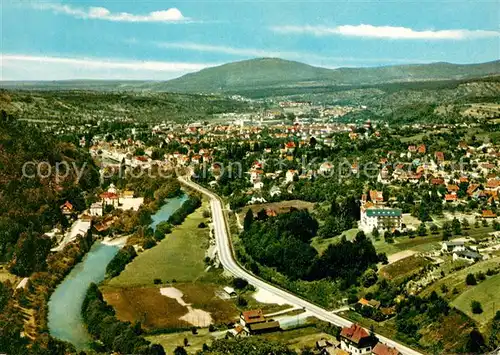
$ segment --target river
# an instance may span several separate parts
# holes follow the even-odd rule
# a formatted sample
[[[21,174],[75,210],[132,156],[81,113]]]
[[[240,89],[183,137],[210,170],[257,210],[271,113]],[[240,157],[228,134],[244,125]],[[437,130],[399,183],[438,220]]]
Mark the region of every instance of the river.
[[[81,262],[76,265],[51,296],[48,305],[49,310],[48,315],[48,325],[50,333],[54,337],[71,343],[79,350],[86,350],[92,340],[86,329],[82,319],[81,310],[82,304],[87,290],[91,283],[98,283],[104,280],[106,267],[119,250],[120,246],[107,245],[97,241]],[[170,199],[152,216],[153,223],[150,225],[153,229],[161,222],[167,220],[173,212],[177,210],[188,197],[184,194],[178,197]]]

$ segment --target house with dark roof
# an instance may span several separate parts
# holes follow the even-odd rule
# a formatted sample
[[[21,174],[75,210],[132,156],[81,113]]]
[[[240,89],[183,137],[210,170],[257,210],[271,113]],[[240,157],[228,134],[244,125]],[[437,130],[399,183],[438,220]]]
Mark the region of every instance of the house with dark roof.
[[[482,260],[482,255],[476,251],[467,249],[462,251],[457,251],[453,253],[453,261],[460,260],[458,259],[468,261],[473,263]]]
[[[353,324],[349,327],[342,328],[340,335],[340,344],[341,349],[348,352],[352,354],[356,354],[365,355],[370,354],[377,342],[376,338],[372,337],[366,330],[357,324]]]

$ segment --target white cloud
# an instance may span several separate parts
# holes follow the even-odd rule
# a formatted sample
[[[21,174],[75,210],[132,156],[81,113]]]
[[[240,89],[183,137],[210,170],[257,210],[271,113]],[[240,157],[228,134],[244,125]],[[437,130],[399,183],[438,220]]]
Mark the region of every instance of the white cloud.
[[[318,36],[338,35],[345,36],[371,38],[394,39],[419,40],[457,40],[472,39],[494,37],[500,37],[500,32],[496,31],[456,29],[452,30],[426,30],[420,31],[405,27],[383,26],[376,26],[365,24],[359,25],[343,25],[334,27],[318,26],[275,26],[270,28],[276,32],[283,33],[312,34]]]
[[[82,8],[72,7],[68,5],[54,4],[36,4],[35,7],[42,10],[51,10],[55,12],[73,16],[78,18],[87,19],[95,19],[119,22],[182,22],[189,21],[189,18],[183,16],[180,10],[176,8],[171,8],[166,10],[154,11],[144,15],[133,14],[125,12],[113,13],[106,8],[102,7],[89,7],[88,9]]]
[[[36,56],[12,54],[0,54],[1,80],[56,80],[79,79],[131,79],[154,80],[167,80],[191,72],[197,71],[210,66],[219,65],[214,63],[198,63],[122,60],[87,58],[73,58],[42,56]]]

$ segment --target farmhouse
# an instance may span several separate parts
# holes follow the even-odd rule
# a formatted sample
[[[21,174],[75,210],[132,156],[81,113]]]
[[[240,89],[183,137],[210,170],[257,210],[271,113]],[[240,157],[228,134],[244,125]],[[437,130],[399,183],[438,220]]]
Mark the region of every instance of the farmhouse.
[[[263,314],[261,309],[255,310],[245,311],[240,314],[240,324],[247,329],[250,334],[258,334],[266,332],[275,331],[280,329],[280,325],[278,321],[271,320],[267,321]]]
[[[257,310],[253,310],[241,312],[240,317],[240,324],[243,326],[247,326],[253,324],[265,322],[265,318],[263,314],[262,310],[258,309]]]
[[[350,327],[346,327],[342,328],[340,335],[341,349],[353,354],[371,354],[371,351],[376,342],[369,334],[365,329],[360,326],[356,324],[352,324]]]

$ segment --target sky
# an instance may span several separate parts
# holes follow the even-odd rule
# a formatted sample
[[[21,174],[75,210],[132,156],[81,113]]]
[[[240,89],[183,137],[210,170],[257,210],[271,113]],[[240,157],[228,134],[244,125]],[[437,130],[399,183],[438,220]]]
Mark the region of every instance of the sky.
[[[455,63],[476,63],[500,59],[500,1],[464,0],[424,0],[416,1],[398,0],[246,1],[189,0],[181,1],[148,0],[142,1],[101,0],[97,1],[79,0],[63,1],[0,0],[1,12],[1,80],[125,79],[166,80],[209,67],[231,62],[260,57],[276,57],[329,68],[348,67],[360,67],[445,61]]]

